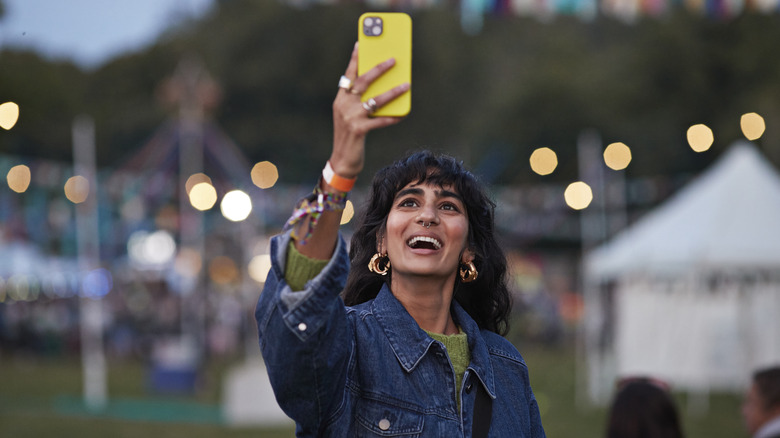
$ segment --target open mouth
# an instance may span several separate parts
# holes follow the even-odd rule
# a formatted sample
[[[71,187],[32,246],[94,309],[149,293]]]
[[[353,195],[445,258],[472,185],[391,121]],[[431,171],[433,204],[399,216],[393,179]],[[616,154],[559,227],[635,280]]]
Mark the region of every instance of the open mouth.
[[[417,236],[410,239],[407,243],[408,246],[413,249],[426,249],[437,250],[441,248],[442,244],[437,239],[430,237],[421,236]]]

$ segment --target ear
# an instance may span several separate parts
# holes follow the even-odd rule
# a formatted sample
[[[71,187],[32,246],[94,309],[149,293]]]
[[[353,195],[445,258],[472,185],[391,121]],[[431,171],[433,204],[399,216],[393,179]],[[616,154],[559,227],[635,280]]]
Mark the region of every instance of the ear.
[[[460,259],[462,264],[468,264],[469,262],[473,262],[475,258],[475,254],[474,253],[470,248],[466,248],[462,253]]]
[[[376,249],[377,253],[382,254],[384,254],[387,250],[387,246],[386,235],[380,230],[376,235]]]

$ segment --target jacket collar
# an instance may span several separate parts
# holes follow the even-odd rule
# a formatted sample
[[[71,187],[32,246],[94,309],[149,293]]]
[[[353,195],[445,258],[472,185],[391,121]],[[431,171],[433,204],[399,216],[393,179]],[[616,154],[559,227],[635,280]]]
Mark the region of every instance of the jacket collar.
[[[420,362],[435,341],[423,331],[408,312],[392,293],[385,283],[372,303],[373,313],[384,332],[395,355],[405,371],[412,372]],[[471,357],[471,362],[468,368],[476,374],[491,397],[495,399],[495,389],[493,371],[487,346],[477,324],[457,302],[453,300],[452,307],[453,317],[467,336]]]

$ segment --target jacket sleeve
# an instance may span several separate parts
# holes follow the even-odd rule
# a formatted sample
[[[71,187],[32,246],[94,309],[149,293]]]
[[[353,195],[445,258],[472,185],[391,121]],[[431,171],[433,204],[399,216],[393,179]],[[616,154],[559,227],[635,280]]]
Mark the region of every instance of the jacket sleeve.
[[[283,411],[295,421],[298,436],[316,436],[328,419],[329,415],[337,410],[343,401],[346,382],[347,365],[353,349],[352,334],[353,329],[347,319],[345,306],[339,295],[345,284],[349,267],[349,262],[344,240],[340,235],[337,246],[331,259],[322,271],[306,284],[303,291],[292,291],[284,279],[286,253],[290,238],[289,232],[272,238],[271,247],[272,266],[257,305],[255,312],[261,350],[276,398]]]

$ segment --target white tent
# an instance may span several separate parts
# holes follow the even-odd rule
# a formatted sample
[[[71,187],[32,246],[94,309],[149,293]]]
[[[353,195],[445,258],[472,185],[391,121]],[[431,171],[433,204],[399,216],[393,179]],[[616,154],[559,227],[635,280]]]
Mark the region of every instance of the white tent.
[[[628,375],[648,374],[667,379],[678,389],[702,393],[714,390],[741,390],[747,383],[754,368],[772,363],[780,363],[780,201],[780,175],[751,143],[743,142],[734,145],[709,169],[663,204],[608,242],[589,253],[584,260],[586,313],[585,334],[590,397],[601,402],[608,396],[615,378]]]

